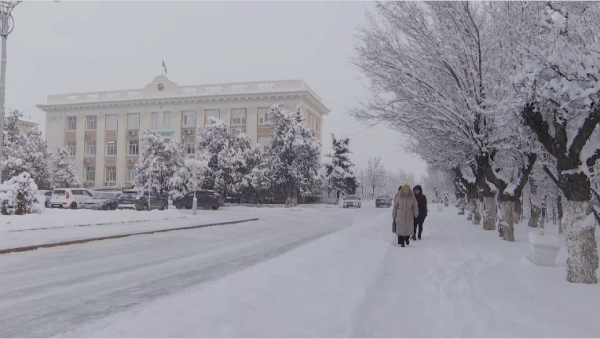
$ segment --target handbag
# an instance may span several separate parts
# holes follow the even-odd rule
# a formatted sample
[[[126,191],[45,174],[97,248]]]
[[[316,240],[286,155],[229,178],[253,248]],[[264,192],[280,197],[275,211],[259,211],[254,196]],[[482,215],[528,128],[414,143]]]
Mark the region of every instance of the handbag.
[[[392,224],[392,229],[393,233],[396,233],[396,224],[395,219]]]

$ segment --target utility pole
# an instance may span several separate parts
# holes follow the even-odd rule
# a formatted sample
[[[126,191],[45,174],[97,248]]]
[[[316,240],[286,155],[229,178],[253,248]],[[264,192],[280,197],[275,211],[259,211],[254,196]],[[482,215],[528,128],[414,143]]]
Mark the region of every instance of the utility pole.
[[[11,13],[12,11],[21,1],[0,1],[0,25],[1,47],[0,78],[0,107],[1,111],[0,118],[0,132],[3,132],[4,124],[5,89],[6,75],[6,44],[8,35],[14,30],[14,20]],[[3,137],[0,137],[0,179],[2,174],[3,162]]]

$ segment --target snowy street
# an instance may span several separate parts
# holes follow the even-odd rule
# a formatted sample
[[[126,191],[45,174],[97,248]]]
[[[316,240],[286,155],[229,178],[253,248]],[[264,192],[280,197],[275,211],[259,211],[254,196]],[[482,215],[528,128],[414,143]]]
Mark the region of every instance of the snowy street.
[[[390,229],[390,210],[367,207],[351,210],[316,205],[285,209],[231,208],[237,213],[262,217],[257,222],[104,241],[0,256],[0,336],[165,337],[340,337],[432,337],[595,336],[600,330],[596,320],[600,315],[596,303],[600,295],[598,285],[569,284],[564,278],[567,254],[563,241],[556,267],[535,267],[527,258],[527,228],[524,222],[517,226],[515,243],[501,241],[496,231],[485,231],[469,222],[452,207],[440,212],[431,208],[422,241],[413,242],[406,248],[399,248]]]
[[[350,221],[350,217],[338,215],[333,209],[317,209],[307,214],[301,206],[290,211],[280,208],[227,208],[219,212],[251,216],[260,215],[264,220],[236,225],[228,225],[195,230],[172,232],[39,250],[0,255],[0,336],[25,337],[50,336],[82,326],[87,322],[128,310],[134,306],[176,293],[180,293],[266,260],[330,233],[341,229]],[[349,216],[361,211],[350,211]]]

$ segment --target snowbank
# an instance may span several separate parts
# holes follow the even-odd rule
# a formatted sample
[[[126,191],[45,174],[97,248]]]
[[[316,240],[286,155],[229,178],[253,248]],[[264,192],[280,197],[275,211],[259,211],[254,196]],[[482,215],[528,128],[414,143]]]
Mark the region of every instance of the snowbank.
[[[142,212],[130,210],[100,211],[79,209],[81,210],[50,209],[46,208],[43,214],[30,214],[19,216],[0,216],[0,231],[4,231],[31,230],[43,228],[52,228],[85,225],[92,225],[111,224],[136,221],[152,221],[170,219],[185,218],[185,216],[175,210],[169,210],[161,211],[155,210],[148,212]]]

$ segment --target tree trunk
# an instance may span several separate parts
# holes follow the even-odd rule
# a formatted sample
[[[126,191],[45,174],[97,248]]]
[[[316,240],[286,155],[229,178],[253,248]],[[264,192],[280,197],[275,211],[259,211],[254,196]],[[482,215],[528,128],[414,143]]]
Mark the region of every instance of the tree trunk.
[[[521,220],[522,216],[522,204],[521,199],[518,199],[515,203],[514,207],[515,213],[515,219],[514,223],[517,224],[519,224]]]
[[[469,212],[472,217],[472,223],[475,225],[480,225],[482,217],[480,211],[480,202],[478,197],[476,197],[470,199],[470,212]]]
[[[293,205],[293,187],[292,183],[288,183],[287,195],[286,204],[286,208],[292,207]]]
[[[529,221],[528,226],[533,228],[537,228],[541,213],[541,208],[535,204],[535,203],[532,198],[531,200],[530,198],[531,214]]]
[[[483,230],[496,230],[496,218],[497,216],[496,199],[495,195],[490,197],[484,197],[484,201],[485,207],[483,221]]]
[[[336,190],[336,199],[334,205],[339,205],[340,191],[338,190]]]
[[[458,215],[465,215],[465,208],[466,206],[464,194],[460,197],[459,198],[458,202],[459,206],[458,205],[459,210]]]
[[[520,203],[517,201],[500,201],[499,205],[499,209],[500,219],[498,228],[500,236],[506,241],[515,242],[514,231],[515,205]]]
[[[597,246],[595,236],[595,220],[590,207],[590,201],[573,201],[567,200],[565,208],[564,223],[564,230],[569,257],[567,261],[567,279],[569,282],[590,284],[597,283],[596,271],[599,264],[598,259]]]
[[[558,222],[559,234],[563,234],[563,229],[562,225],[563,217],[562,198],[563,197],[559,194],[557,198],[557,212]]]

